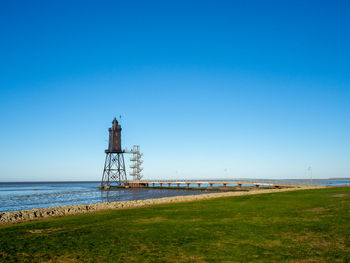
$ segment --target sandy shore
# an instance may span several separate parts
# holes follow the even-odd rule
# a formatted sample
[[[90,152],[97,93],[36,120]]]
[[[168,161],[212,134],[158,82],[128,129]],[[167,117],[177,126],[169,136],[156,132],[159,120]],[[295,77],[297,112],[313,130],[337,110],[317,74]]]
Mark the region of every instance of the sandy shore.
[[[237,196],[258,194],[271,193],[290,191],[309,189],[324,188],[320,186],[296,186],[296,187],[277,189],[255,189],[247,191],[234,191],[218,193],[211,193],[196,195],[180,196],[141,200],[127,201],[111,202],[99,203],[87,205],[73,205],[53,207],[9,212],[0,212],[0,224],[9,224],[26,221],[30,221],[43,219],[51,217],[58,217],[68,215],[73,215],[87,213],[91,213],[106,210],[149,206],[161,204],[185,202],[204,200],[223,197]]]

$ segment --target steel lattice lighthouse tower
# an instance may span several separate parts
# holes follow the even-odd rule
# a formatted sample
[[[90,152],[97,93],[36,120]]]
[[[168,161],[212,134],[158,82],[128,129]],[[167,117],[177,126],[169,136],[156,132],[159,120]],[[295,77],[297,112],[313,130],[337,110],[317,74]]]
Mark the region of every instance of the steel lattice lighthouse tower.
[[[109,128],[109,145],[107,150],[105,150],[106,156],[100,189],[101,188],[109,189],[113,183],[119,186],[127,186],[128,184],[125,166],[124,155],[125,151],[121,148],[121,131],[122,129],[118,122],[116,118],[114,118],[112,128]]]

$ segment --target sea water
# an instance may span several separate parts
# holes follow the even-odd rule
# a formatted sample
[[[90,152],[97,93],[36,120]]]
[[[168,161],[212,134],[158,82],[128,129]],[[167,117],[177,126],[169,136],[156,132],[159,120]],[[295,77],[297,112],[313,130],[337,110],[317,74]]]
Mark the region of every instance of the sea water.
[[[0,212],[13,211],[28,209],[49,207],[54,206],[72,205],[119,201],[138,200],[167,197],[189,195],[193,195],[207,193],[206,191],[191,190],[161,189],[146,188],[112,189],[108,191],[98,189],[100,182],[33,182],[31,183],[0,183]],[[256,182],[276,184],[276,183],[287,184],[296,184],[305,185],[309,184],[316,185],[345,185],[350,184],[350,180],[283,180],[249,179],[236,179],[235,181],[243,181],[248,183],[241,186],[252,186],[248,182]],[[197,187],[197,184],[190,184],[190,187]],[[202,184],[201,187],[205,188],[210,185]],[[214,187],[223,186],[220,184],[213,184]],[[167,183],[162,185],[166,187]],[[221,180],[226,182],[229,180]],[[154,185],[159,187],[159,184]],[[231,186],[229,183],[227,186]]]
[[[28,209],[56,206],[87,204],[118,201],[138,200],[187,195],[194,195],[203,193],[203,191],[189,190],[155,189],[149,188],[112,189],[108,191],[98,189],[100,182],[39,182],[31,183],[0,183],[0,212],[13,211]]]

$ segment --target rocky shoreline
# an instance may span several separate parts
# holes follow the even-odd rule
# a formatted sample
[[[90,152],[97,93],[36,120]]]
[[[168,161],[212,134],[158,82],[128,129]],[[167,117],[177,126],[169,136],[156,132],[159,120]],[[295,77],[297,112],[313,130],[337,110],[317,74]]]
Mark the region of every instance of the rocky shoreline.
[[[321,187],[309,186],[296,186],[296,187],[277,189],[262,189],[246,191],[240,191],[204,194],[196,195],[180,196],[151,199],[127,201],[109,202],[84,205],[72,205],[26,210],[7,212],[0,212],[0,225],[10,224],[27,221],[31,221],[54,217],[59,217],[69,215],[81,214],[114,209],[118,209],[149,206],[161,204],[196,201],[223,197],[247,195],[269,193],[310,189],[320,188]]]

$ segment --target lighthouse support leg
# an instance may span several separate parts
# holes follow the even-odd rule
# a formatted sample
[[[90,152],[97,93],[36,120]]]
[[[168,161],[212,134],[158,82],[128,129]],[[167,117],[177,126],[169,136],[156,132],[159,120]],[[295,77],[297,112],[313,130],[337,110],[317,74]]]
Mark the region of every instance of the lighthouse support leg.
[[[127,186],[128,184],[125,166],[125,163],[123,153],[106,153],[106,156],[104,168],[103,175],[102,174],[101,188],[109,189],[112,184],[116,184],[118,186],[123,186],[121,185]]]

